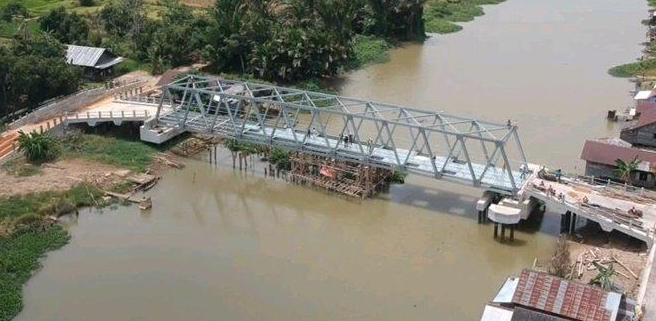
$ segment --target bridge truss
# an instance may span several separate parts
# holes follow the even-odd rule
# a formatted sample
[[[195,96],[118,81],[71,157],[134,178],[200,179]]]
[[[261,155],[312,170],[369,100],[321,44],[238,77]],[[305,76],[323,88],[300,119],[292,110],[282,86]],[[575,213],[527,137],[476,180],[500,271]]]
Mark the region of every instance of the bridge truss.
[[[162,87],[162,95],[155,118],[146,124],[155,128],[175,128],[179,130],[213,135],[290,150],[299,151],[394,170],[401,170],[441,179],[446,179],[507,194],[515,194],[527,180],[528,166],[516,126],[510,123],[502,124],[451,115],[441,112],[427,111],[316,92],[256,83],[221,79],[215,77],[190,75]]]

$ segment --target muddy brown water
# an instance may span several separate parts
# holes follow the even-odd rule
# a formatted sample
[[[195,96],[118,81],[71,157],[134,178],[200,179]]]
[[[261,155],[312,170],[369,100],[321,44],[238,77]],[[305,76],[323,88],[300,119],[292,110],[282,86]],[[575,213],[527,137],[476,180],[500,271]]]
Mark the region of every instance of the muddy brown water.
[[[485,302],[491,299],[505,277],[552,253],[560,218],[549,211],[541,219],[522,228],[512,245],[493,241],[491,225],[477,225],[474,204],[481,191],[415,176],[409,177],[406,185],[392,187],[388,194],[359,203],[265,177],[261,174],[232,171],[230,157],[224,154],[217,169],[203,160],[190,160],[184,170],[167,172],[158,186],[151,190],[155,208],[143,213],[134,206],[85,212],[65,223],[73,236],[69,245],[48,255],[42,268],[25,287],[25,307],[18,320],[477,320]],[[636,58],[645,31],[638,21],[646,15],[647,4],[640,0],[512,0],[486,9],[487,15],[469,23],[461,33],[433,38],[422,45],[412,44],[391,51],[391,61],[349,74],[341,85],[343,94],[505,122],[509,117],[518,122],[529,161],[575,170],[584,138],[616,134],[617,129],[605,123],[605,111],[629,105],[631,83],[605,75],[607,67]]]

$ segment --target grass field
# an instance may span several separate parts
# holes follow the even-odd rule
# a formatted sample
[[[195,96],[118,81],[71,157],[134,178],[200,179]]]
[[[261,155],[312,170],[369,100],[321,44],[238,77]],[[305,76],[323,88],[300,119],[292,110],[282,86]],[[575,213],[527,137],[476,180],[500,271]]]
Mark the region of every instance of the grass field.
[[[154,156],[159,150],[156,148],[140,141],[132,141],[111,137],[86,134],[78,134],[67,138],[63,141],[64,153],[65,157],[80,158],[103,163],[140,172],[145,171],[153,161]]]

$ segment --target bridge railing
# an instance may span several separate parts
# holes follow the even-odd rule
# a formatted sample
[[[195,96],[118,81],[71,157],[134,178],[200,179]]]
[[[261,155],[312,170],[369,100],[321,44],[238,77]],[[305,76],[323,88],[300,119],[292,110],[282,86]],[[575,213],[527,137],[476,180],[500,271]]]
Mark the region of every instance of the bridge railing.
[[[646,222],[643,219],[630,217],[619,214],[610,209],[601,206],[589,204],[575,200],[568,199],[566,195],[559,197],[559,195],[550,194],[545,190],[535,186],[532,182],[525,187],[529,191],[540,194],[544,197],[552,201],[574,209],[578,212],[582,212],[587,215],[593,217],[597,216],[603,219],[611,220],[612,224],[616,225],[619,224],[624,226],[630,230],[636,230],[648,237],[652,238],[655,230],[654,226],[650,227],[645,225]]]
[[[509,121],[505,124],[495,123],[433,111],[428,111],[327,94],[241,81],[235,81],[203,76],[189,76],[162,87],[162,100],[156,118],[166,117],[167,125],[211,134],[217,132],[216,124],[228,121],[219,134],[238,139],[255,140],[270,144],[284,144],[299,150],[317,148],[329,156],[348,152],[366,161],[382,156],[386,162],[401,169],[422,168],[422,172],[430,173],[437,178],[448,177],[469,182],[475,186],[489,186],[516,193],[525,179],[523,173],[528,167],[515,125]],[[171,103],[173,112],[164,114],[161,106],[166,105],[166,100]]]
[[[105,119],[113,120],[114,119],[147,119],[150,115],[148,110],[138,110],[126,111],[122,110],[120,111],[90,111],[79,113],[72,113],[74,114],[65,113],[64,117],[64,121],[73,120]]]

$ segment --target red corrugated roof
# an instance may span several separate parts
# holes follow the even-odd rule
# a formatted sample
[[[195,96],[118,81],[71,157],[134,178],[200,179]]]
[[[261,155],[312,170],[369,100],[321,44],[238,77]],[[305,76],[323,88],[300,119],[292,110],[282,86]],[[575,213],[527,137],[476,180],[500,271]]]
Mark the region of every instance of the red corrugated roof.
[[[521,275],[512,302],[516,304],[580,321],[616,321],[611,319],[616,315],[619,308],[619,299],[616,308],[613,300],[607,301],[610,293],[598,288],[578,282],[565,280],[542,272],[524,270]],[[608,304],[612,307],[607,308]]]
[[[637,155],[637,159],[649,166],[656,165],[656,152],[654,151],[631,147],[630,143],[617,139],[607,139],[590,140],[586,140],[581,156],[583,160],[596,163],[616,166],[616,160],[620,159],[626,162],[632,161]]]

